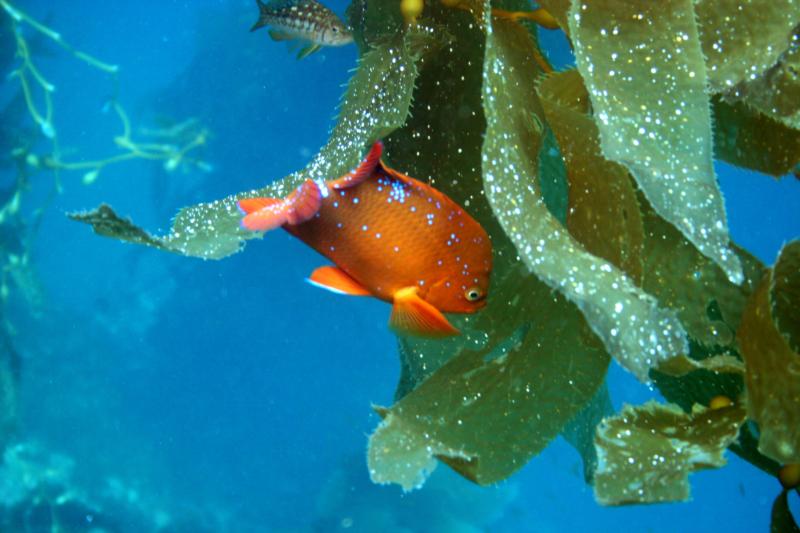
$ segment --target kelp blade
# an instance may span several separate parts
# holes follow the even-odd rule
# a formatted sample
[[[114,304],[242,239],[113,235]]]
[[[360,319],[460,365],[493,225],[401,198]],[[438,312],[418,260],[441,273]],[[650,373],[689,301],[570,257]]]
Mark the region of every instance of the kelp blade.
[[[609,358],[577,309],[561,296],[554,296],[547,286],[527,274],[518,266],[493,283],[494,297],[469,327],[487,332],[490,340],[484,346],[475,348],[461,339],[462,348],[388,410],[382,410],[385,419],[370,438],[368,456],[371,477],[375,482],[400,484],[406,491],[420,486],[432,468],[432,458],[438,457],[464,476],[482,485],[494,483],[507,478],[548,445],[591,399],[604,381]],[[508,326],[517,328],[506,336],[503,332]]]
[[[714,152],[717,158],[735,165],[774,176],[781,176],[793,170],[800,161],[800,130],[794,129],[740,101],[728,102],[717,96],[712,99],[712,107],[714,114],[715,133],[714,138]]]
[[[701,252],[714,260],[735,284],[743,280],[741,263],[730,247],[724,203],[716,181],[713,165],[712,136],[705,65],[700,43],[692,0],[666,0],[659,2],[640,2],[609,0],[589,2],[574,1],[568,18],[578,66],[588,88],[601,136],[601,146],[606,157],[623,164],[630,169],[642,190],[659,215],[674,224]]]
[[[405,126],[386,139],[392,165],[416,177],[428,180],[462,205],[484,226],[491,238],[495,252],[491,291],[487,307],[475,315],[451,317],[463,334],[456,338],[437,342],[411,338],[400,339],[402,372],[394,406],[379,411],[385,418],[370,439],[368,458],[372,480],[382,483],[396,483],[408,490],[423,483],[436,457],[466,477],[483,485],[507,478],[548,445],[602,385],[609,358],[576,307],[562,297],[554,298],[551,289],[532,275],[518,259],[514,247],[497,222],[483,193],[480,159],[485,123],[481,98],[485,34],[469,13],[433,5],[428,13],[453,39],[453,44],[426,58],[417,86],[412,114]],[[566,207],[566,189],[554,175],[547,192],[551,208],[561,213]],[[565,364],[571,372],[558,371]]]
[[[484,66],[484,104],[487,127],[482,153],[485,192],[495,214],[523,260],[538,277],[562,292],[581,309],[595,333],[602,339],[609,353],[641,380],[647,381],[649,369],[660,361],[688,351],[684,330],[672,313],[659,308],[656,301],[641,290],[615,266],[588,253],[548,211],[536,182],[538,178],[538,152],[544,133],[544,115],[534,88],[538,73],[533,62],[530,38],[521,26],[503,20],[487,21],[487,41]]]
[[[552,74],[540,82],[538,91],[547,120],[555,135],[567,170],[569,185],[569,204],[567,224],[570,233],[592,254],[604,258],[622,270],[637,284],[641,284],[642,266],[643,226],[635,187],[626,168],[620,164],[609,161],[602,155],[597,127],[589,112],[589,98],[579,73],[574,69]]]
[[[237,199],[257,196],[284,197],[306,179],[331,179],[343,175],[355,166],[370,143],[400,127],[405,121],[412,98],[414,82],[418,73],[417,63],[427,47],[437,42],[431,30],[418,26],[390,42],[378,46],[362,56],[355,74],[348,84],[336,125],[328,142],[304,169],[260,189],[241,193],[219,200],[180,209],[168,235],[161,237],[151,235],[131,222],[120,217],[107,205],[89,213],[72,214],[73,219],[91,224],[98,234],[153,247],[179,254],[206,259],[219,259],[240,251],[246,240],[262,235],[240,228],[241,214],[236,205]]]
[[[697,470],[725,465],[724,451],[736,437],[745,417],[744,409],[736,405],[715,410],[706,409],[698,406],[689,415],[674,405],[664,405],[651,401],[639,407],[625,406],[619,415],[604,420],[598,429],[595,441],[598,455],[598,466],[595,476],[595,495],[598,502],[605,505],[682,501],[688,499],[690,494],[688,475]]]
[[[703,54],[706,60],[709,88],[711,92],[718,93],[729,91],[742,81],[752,80],[777,63],[780,55],[790,47],[792,30],[800,21],[800,4],[795,0],[697,0],[695,8]]]
[[[776,286],[773,280],[776,272],[785,272],[788,264],[792,266],[790,275],[796,286],[800,271],[797,267],[800,263],[800,241],[794,241],[784,247],[773,270],[765,276],[758,288],[751,297],[742,319],[737,336],[746,368],[747,404],[748,416],[758,424],[759,432],[758,450],[781,464],[800,463],[800,354],[793,350],[776,325],[770,294],[772,288],[780,293],[771,296],[773,301],[792,297],[779,292],[790,283],[780,283]]]

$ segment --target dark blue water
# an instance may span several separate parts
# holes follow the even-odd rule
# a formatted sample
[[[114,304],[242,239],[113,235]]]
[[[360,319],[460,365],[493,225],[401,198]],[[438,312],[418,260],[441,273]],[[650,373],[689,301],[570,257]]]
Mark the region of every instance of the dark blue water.
[[[218,262],[182,258],[97,237],[87,227],[67,220],[63,213],[107,202],[153,231],[164,232],[179,207],[254,188],[301,168],[327,139],[341,93],[356,60],[356,47],[324,50],[300,62],[264,33],[247,33],[257,14],[253,1],[107,2],[76,0],[68,3],[31,1],[19,6],[56,29],[74,46],[120,66],[118,90],[109,77],[44,42],[37,53],[39,68],[54,85],[55,122],[67,159],[103,157],[114,152],[112,137],[121,131],[116,117],[102,108],[115,93],[137,129],[168,119],[198,118],[213,134],[202,154],[214,171],[165,172],[159,163],[137,160],[108,166],[93,185],[82,185],[80,171],[62,174],[63,190],[45,212],[31,258],[42,284],[43,302],[38,316],[19,311],[19,349],[24,359],[22,390],[23,433],[44,446],[74,459],[74,483],[90,493],[107,493],[114,486],[145,513],[208,523],[210,530],[250,531],[351,529],[357,531],[709,531],[766,531],[777,482],[729,453],[729,466],[692,475],[693,501],[681,504],[616,508],[599,507],[584,484],[578,455],[560,439],[500,487],[478,488],[440,466],[424,490],[404,496],[398,488],[371,485],[366,472],[366,440],[379,421],[370,404],[390,405],[399,373],[394,338],[386,328],[389,307],[374,300],[339,297],[306,284],[304,278],[323,262],[312,250],[280,231],[250,244],[245,252]],[[721,165],[717,169],[728,207],[732,239],[771,265],[783,241],[800,235],[800,182],[790,178],[779,180]],[[615,405],[639,403],[656,395],[612,364],[610,383]],[[24,208],[31,211],[47,197],[53,179],[36,174]],[[339,0],[329,5],[342,14],[347,4]],[[5,80],[1,95],[7,99],[13,82]]]

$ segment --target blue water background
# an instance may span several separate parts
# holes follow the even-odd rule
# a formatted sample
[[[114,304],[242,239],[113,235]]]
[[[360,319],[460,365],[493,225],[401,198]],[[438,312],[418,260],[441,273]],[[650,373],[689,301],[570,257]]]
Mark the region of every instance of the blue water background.
[[[61,32],[74,46],[120,66],[118,97],[136,127],[151,125],[161,115],[178,120],[196,116],[214,132],[204,153],[214,172],[166,173],[158,163],[134,161],[107,167],[93,186],[81,185],[79,172],[63,175],[63,191],[46,212],[35,246],[34,262],[47,300],[41,317],[20,316],[20,350],[25,358],[23,385],[24,431],[49,447],[75,458],[77,480],[91,489],[117,479],[135,488],[143,500],[172,511],[192,509],[225,517],[235,531],[303,530],[315,523],[324,531],[349,526],[352,530],[457,531],[766,531],[777,482],[729,453],[729,466],[691,476],[693,500],[684,504],[606,508],[597,505],[582,478],[579,456],[560,439],[508,481],[497,487],[477,488],[440,466],[426,489],[404,496],[398,488],[374,486],[368,481],[365,457],[367,438],[379,422],[370,404],[390,405],[400,371],[393,337],[386,328],[389,306],[373,300],[339,297],[308,285],[303,279],[324,261],[308,248],[281,231],[249,244],[244,252],[219,262],[183,258],[94,236],[88,227],[67,220],[63,213],[108,203],[153,231],[165,232],[178,208],[260,186],[301,168],[327,139],[341,94],[357,58],[355,46],[325,50],[300,62],[263,32],[247,33],[257,14],[251,1],[27,2],[22,7]],[[119,122],[102,108],[114,91],[109,78],[52,46],[43,45],[39,67],[55,85],[56,125],[65,148],[74,148],[76,159],[111,154]],[[719,165],[733,239],[770,265],[783,242],[800,234],[800,182],[791,178],[780,180]],[[615,407],[656,396],[612,363],[610,384]],[[51,181],[44,174],[38,176],[24,208],[32,209],[47,195]],[[347,3],[338,0],[329,5],[342,14]]]

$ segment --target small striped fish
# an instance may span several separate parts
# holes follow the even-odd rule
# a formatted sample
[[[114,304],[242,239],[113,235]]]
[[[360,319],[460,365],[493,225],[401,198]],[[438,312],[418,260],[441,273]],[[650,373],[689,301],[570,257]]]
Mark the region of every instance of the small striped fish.
[[[296,39],[305,43],[299,52],[297,58],[301,59],[320,49],[321,46],[341,46],[353,42],[353,36],[338,16],[329,9],[315,0],[274,0],[269,3],[265,3],[261,0],[256,0],[260,11],[259,19],[253,26],[250,31],[254,31],[265,26],[270,26],[269,34],[273,40],[279,41]]]

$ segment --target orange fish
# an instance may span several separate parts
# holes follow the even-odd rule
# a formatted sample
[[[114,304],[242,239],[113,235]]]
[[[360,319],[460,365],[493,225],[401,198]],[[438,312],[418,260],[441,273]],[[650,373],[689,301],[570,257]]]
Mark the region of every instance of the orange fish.
[[[459,334],[442,313],[473,313],[485,306],[492,263],[492,249],[490,239],[480,224],[443,193],[426,184],[387,167],[380,159],[383,147],[382,143],[376,142],[358,168],[341,178],[323,183],[307,180],[285,199],[259,198],[242,199],[237,203],[244,214],[241,226],[252,231],[265,231],[281,227],[332,261],[335,266],[321,266],[310,275],[309,282],[342,294],[373,296],[393,304],[389,327],[402,334],[429,337],[443,337]]]

